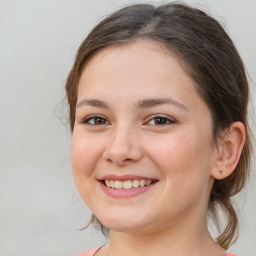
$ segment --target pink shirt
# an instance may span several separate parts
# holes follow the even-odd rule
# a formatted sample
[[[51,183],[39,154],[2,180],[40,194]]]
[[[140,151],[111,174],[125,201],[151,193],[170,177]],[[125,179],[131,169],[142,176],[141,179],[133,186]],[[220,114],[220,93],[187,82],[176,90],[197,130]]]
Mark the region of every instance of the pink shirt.
[[[81,254],[77,255],[78,256],[94,256],[95,254],[101,247],[93,249],[92,249]],[[237,256],[237,255],[230,253],[228,253],[224,256]]]
[[[92,249],[81,254],[75,256],[93,256],[101,247],[93,249]]]

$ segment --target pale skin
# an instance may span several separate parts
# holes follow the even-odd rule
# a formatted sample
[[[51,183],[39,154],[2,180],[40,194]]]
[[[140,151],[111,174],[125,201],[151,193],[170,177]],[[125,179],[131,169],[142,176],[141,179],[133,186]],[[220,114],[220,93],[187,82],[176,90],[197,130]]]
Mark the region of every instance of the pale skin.
[[[149,40],[139,40],[129,44],[118,46],[111,46],[97,52],[86,65],[79,82],[76,116],[72,140],[72,162],[74,177],[78,190],[83,200],[102,223],[110,229],[110,243],[103,247],[96,255],[107,256],[155,256],[162,252],[166,255],[185,256],[223,256],[226,252],[214,242],[207,229],[207,211],[209,195],[215,179],[223,179],[233,172],[239,160],[245,139],[244,125],[239,122],[233,123],[228,130],[223,131],[223,136],[217,147],[213,141],[211,111],[199,95],[192,80],[184,71],[174,53],[159,44]],[[102,189],[103,175],[137,175],[153,179],[157,182],[146,192],[127,198],[115,198],[105,193]]]

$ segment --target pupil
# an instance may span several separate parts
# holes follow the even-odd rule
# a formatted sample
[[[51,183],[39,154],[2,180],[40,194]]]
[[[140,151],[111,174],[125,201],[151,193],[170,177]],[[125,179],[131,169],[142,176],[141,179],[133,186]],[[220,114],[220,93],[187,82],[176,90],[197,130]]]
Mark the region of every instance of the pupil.
[[[166,119],[164,118],[157,118],[156,120],[156,124],[165,124],[166,123]]]
[[[105,123],[103,118],[96,118],[95,121],[96,124],[104,124]]]

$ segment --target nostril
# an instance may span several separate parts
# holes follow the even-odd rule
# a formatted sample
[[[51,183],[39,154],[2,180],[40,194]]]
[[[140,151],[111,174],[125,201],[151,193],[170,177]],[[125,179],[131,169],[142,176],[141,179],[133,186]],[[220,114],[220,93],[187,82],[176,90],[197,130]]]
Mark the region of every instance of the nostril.
[[[128,163],[134,161],[132,158],[126,158],[122,159],[124,158],[120,158],[114,157],[116,158],[112,157],[114,158],[109,158],[105,159],[106,161],[110,163],[121,164]]]
[[[129,162],[133,160],[131,158],[127,158],[123,160],[126,162]]]

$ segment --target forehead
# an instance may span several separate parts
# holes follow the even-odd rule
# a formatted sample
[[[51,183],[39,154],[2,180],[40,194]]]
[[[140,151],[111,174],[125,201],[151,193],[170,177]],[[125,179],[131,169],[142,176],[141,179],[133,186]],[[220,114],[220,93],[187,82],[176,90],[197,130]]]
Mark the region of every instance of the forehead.
[[[171,50],[162,44],[148,39],[140,39],[133,42],[119,45],[111,45],[96,52],[88,61],[82,73],[79,83],[79,89],[87,84],[87,89],[91,88],[95,90],[97,86],[96,85],[119,83],[120,89],[125,84],[130,83],[126,88],[127,89],[131,88],[133,84],[137,87],[143,87],[150,79],[150,83],[155,85],[155,89],[160,88],[159,83],[168,84],[174,83],[180,80],[184,80],[184,83],[190,84],[194,83],[184,70],[184,66],[178,56]],[[94,86],[90,86],[93,82]]]
[[[89,66],[100,64],[100,61],[104,66],[103,61],[110,61],[111,57],[120,59],[121,56],[125,57],[125,52],[129,57],[132,62],[137,56],[137,61],[140,57],[143,62],[143,59],[148,59],[149,55],[156,58],[152,59],[156,62],[162,54],[162,57],[167,58],[168,57],[175,58],[177,62],[179,62],[180,66],[185,67],[178,54],[168,47],[162,43],[146,38],[138,39],[133,41],[119,44],[110,45],[99,50],[94,53],[87,62],[84,69],[85,69]],[[128,65],[127,61],[125,64]],[[163,63],[163,58],[161,60]],[[145,65],[146,63],[142,63]]]

